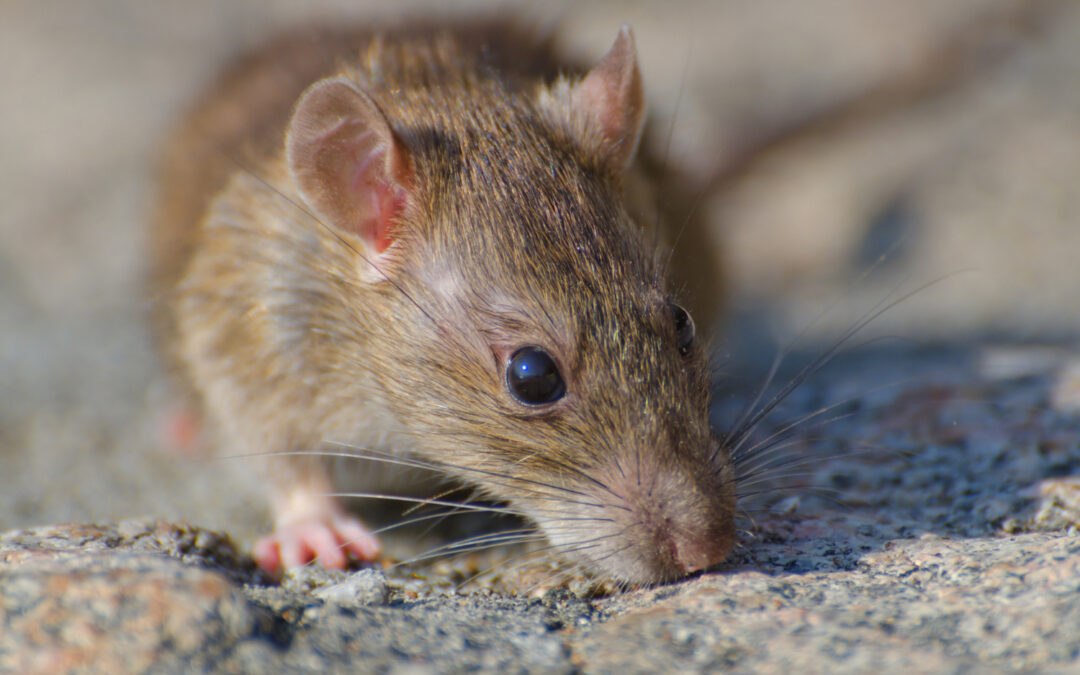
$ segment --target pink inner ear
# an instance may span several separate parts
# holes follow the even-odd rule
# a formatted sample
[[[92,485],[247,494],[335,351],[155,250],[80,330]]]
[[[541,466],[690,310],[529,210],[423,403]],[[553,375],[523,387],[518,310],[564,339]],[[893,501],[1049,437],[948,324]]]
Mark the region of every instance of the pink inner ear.
[[[612,159],[617,168],[622,169],[632,158],[642,130],[644,119],[644,102],[641,78],[638,68],[632,34],[625,25],[620,31],[613,46],[597,65],[575,86],[571,101],[577,112],[583,114],[595,123],[595,128],[614,148]]]
[[[361,151],[353,153],[353,167],[351,179],[346,184],[346,188],[354,193],[355,202],[368,205],[356,213],[356,218],[362,222],[353,223],[357,231],[361,236],[372,243],[376,253],[383,253],[393,242],[392,221],[399,216],[404,207],[405,193],[400,187],[379,179],[380,169],[386,165],[386,149],[379,149],[366,153],[362,152],[362,144]]]
[[[373,225],[374,229],[372,238],[374,247],[377,253],[383,253],[393,242],[391,227],[391,221],[398,217],[404,207],[405,196],[403,191],[395,187],[383,184],[374,188],[377,207]]]
[[[288,161],[303,198],[327,224],[358,235],[375,254],[382,254],[394,242],[396,221],[402,213],[412,181],[411,163],[407,151],[393,132],[385,117],[371,99],[345,78],[334,78],[316,84],[306,92],[297,106],[286,142]]]

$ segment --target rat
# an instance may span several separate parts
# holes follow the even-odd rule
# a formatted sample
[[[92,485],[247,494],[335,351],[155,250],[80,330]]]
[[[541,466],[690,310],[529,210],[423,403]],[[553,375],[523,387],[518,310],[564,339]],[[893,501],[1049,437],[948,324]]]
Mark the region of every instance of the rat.
[[[274,519],[274,532],[255,543],[255,561],[270,572],[315,561],[332,569],[379,556],[378,539],[333,496],[333,478],[321,454],[340,446],[391,459],[380,471],[407,485],[414,465],[443,472],[532,521],[566,562],[621,583],[653,585],[722,563],[735,543],[735,475],[729,451],[709,426],[709,366],[698,324],[709,323],[716,274],[688,222],[692,204],[665,187],[669,176],[641,140],[645,123],[644,91],[631,30],[623,26],[607,54],[587,70],[558,55],[546,37],[501,22],[369,31],[336,30],[285,36],[241,59],[194,107],[164,150],[152,235],[156,333],[185,387],[223,451],[258,456]],[[669,246],[685,232],[682,246],[699,264],[672,259]]]

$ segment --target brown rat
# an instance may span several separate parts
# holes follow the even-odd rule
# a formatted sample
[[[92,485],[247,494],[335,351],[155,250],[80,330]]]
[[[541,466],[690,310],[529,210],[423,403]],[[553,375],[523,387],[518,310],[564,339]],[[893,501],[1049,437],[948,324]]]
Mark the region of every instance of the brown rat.
[[[729,456],[708,427],[708,368],[703,347],[676,291],[695,290],[700,324],[713,276],[703,278],[698,266],[678,264],[679,284],[669,280],[667,242],[680,236],[690,206],[684,198],[656,206],[658,162],[637,150],[645,116],[643,94],[631,33],[624,27],[609,52],[584,75],[555,57],[548,43],[524,31],[497,23],[367,34],[343,32],[285,38],[242,61],[193,112],[166,151],[154,236],[159,332],[228,453],[261,455],[276,520],[275,533],[256,545],[256,558],[268,569],[302,564],[315,557],[332,568],[345,565],[345,551],[368,560],[379,552],[373,536],[336,504],[326,466],[298,455],[338,444],[433,464],[532,519],[563,557],[621,582],[650,583],[672,579],[723,561],[734,543],[735,479]],[[700,256],[707,246],[682,246]]]

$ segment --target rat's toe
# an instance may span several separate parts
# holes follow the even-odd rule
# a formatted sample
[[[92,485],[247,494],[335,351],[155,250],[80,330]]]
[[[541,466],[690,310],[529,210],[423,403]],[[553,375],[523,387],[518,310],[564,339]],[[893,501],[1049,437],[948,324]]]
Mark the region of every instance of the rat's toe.
[[[380,548],[376,537],[357,520],[349,516],[335,515],[321,518],[311,518],[280,526],[271,535],[258,539],[252,553],[259,567],[274,575],[280,568],[291,569],[314,562],[328,569],[345,569],[349,553],[361,560],[372,560],[378,555]]]

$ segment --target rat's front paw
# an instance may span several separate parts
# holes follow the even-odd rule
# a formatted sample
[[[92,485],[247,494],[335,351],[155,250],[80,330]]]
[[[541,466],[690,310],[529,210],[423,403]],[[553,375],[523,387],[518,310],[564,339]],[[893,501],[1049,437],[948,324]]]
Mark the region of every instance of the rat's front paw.
[[[355,518],[340,513],[318,517],[312,517],[278,526],[273,534],[260,538],[255,544],[253,554],[259,567],[269,573],[275,574],[283,567],[287,569],[303,566],[313,561],[329,569],[345,569],[348,553],[361,560],[373,561],[381,550],[377,538]]]

